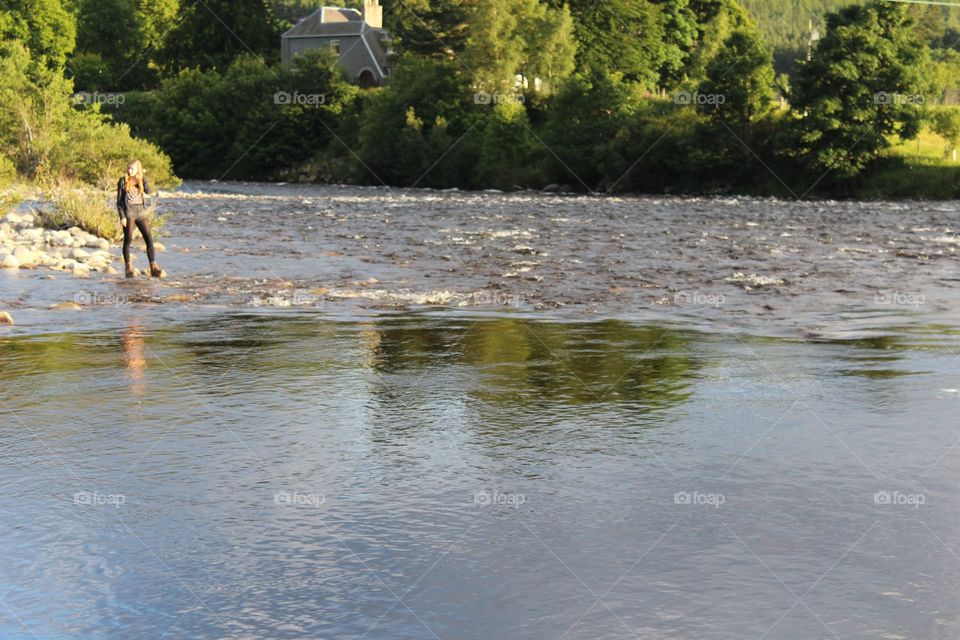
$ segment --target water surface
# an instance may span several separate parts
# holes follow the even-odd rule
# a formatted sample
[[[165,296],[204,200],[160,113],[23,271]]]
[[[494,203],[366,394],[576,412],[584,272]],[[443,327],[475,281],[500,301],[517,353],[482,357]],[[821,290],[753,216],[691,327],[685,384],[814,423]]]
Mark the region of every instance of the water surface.
[[[162,261],[172,276],[163,282],[43,277],[41,270],[0,274],[0,303],[19,323],[0,330],[0,545],[0,638],[779,638],[949,638],[958,635],[960,545],[958,500],[960,379],[952,204],[818,204],[765,201],[622,199],[241,185],[192,186],[165,201],[173,213]],[[50,311],[47,304],[77,299],[82,311]]]

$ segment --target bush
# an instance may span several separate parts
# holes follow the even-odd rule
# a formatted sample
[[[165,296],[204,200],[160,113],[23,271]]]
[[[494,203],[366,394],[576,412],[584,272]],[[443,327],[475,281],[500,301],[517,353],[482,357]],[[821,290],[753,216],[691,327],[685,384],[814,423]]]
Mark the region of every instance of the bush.
[[[118,214],[112,205],[113,199],[110,193],[72,186],[64,186],[56,189],[48,195],[53,208],[37,212],[40,223],[43,227],[54,229],[67,229],[75,226],[100,237],[115,242],[122,240],[123,236]]]
[[[53,229],[66,229],[76,226],[99,237],[115,242],[121,241],[123,236],[119,215],[115,207],[115,192],[89,188],[80,183],[66,182],[59,185],[46,194],[46,198],[51,204],[51,208],[35,212],[42,227]],[[168,215],[158,215],[152,206],[151,232],[155,238],[164,237]]]
[[[146,135],[170,155],[178,173],[195,178],[275,179],[308,160],[327,144],[347,107],[354,101],[359,89],[343,80],[335,55],[331,51],[317,50],[298,55],[289,69],[269,67],[253,56],[240,56],[223,72],[188,69],[165,81],[156,92],[135,94],[129,104],[111,110],[115,118],[127,122],[135,132]]]
[[[73,84],[57,71],[32,66],[29,52],[18,42],[0,43],[0,153],[11,160],[21,176],[47,185],[63,180],[77,180],[100,187],[108,186],[117,179],[130,159],[139,157],[151,171],[151,177],[157,186],[168,187],[179,183],[171,171],[169,159],[153,145],[132,137],[128,127],[112,125],[100,111],[99,105],[72,107]]]
[[[129,161],[135,158],[140,160],[152,188],[171,188],[179,185],[180,181],[173,173],[170,158],[153,144],[133,138],[126,124],[104,125],[94,113],[81,113],[71,120],[67,132],[70,143],[56,146],[51,153],[51,166],[56,168],[59,179],[78,180],[102,190],[114,188],[120,176],[124,174]]]
[[[17,175],[15,164],[10,159],[3,155],[0,155],[0,189],[5,189],[11,186],[16,181]]]

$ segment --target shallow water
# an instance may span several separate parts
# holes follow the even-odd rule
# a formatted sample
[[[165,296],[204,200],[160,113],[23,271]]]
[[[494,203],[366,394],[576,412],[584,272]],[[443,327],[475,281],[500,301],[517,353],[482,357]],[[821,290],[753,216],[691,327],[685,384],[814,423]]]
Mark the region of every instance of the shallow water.
[[[661,202],[507,195],[222,185],[216,188],[258,194],[185,196],[166,200],[176,211],[163,261],[169,281],[41,280],[42,272],[0,273],[0,301],[19,322],[0,331],[0,503],[5,526],[0,557],[0,638],[947,638],[957,636],[960,552],[958,485],[960,382],[951,245],[919,238],[953,235],[932,205],[873,205],[876,225],[861,205],[672,200],[644,210],[649,234],[671,222],[657,249],[603,239],[616,222],[609,210]],[[458,269],[442,256],[454,246],[430,244],[444,217],[458,237],[471,238],[471,229],[535,229],[523,240],[484,232]],[[538,251],[542,280],[498,276],[520,242]],[[734,236],[757,257],[727,259],[712,241],[697,247],[695,229]],[[304,239],[305,198],[339,213]],[[565,229],[518,212],[556,216],[592,210],[593,224]],[[675,298],[682,286],[725,295],[721,305]],[[89,295],[83,312],[49,311],[45,305],[77,295]],[[743,274],[783,281],[757,286],[725,280],[735,261]],[[807,230],[785,240],[759,240],[801,219]],[[837,246],[875,245],[884,250],[837,257]],[[415,304],[440,291],[451,294],[444,307]],[[655,283],[609,290],[617,276]],[[377,235],[376,210],[400,228]],[[476,291],[510,291],[507,307]],[[682,257],[670,259],[681,235],[694,244]],[[910,248],[939,258],[896,257]],[[832,243],[811,235],[818,226],[828,228]],[[809,262],[807,278],[787,275]]]
[[[117,278],[37,282],[45,271],[21,271],[0,280],[0,302],[22,319],[20,332],[63,326],[97,328],[113,322],[120,308],[150,303],[166,308],[155,312],[178,318],[226,309],[297,308],[330,316],[354,318],[426,307],[485,312],[528,313],[531,317],[576,320],[615,318],[635,322],[692,323],[705,328],[739,328],[749,333],[790,337],[863,337],[905,324],[923,325],[932,313],[940,323],[960,324],[960,281],[957,266],[960,243],[960,202],[790,202],[771,199],[608,198],[577,196],[235,183],[188,183],[176,193],[163,194],[160,209],[171,216],[160,260],[171,276],[161,283]],[[43,313],[49,305],[75,299],[89,310],[82,317]],[[136,251],[139,267],[147,266],[141,251]]]

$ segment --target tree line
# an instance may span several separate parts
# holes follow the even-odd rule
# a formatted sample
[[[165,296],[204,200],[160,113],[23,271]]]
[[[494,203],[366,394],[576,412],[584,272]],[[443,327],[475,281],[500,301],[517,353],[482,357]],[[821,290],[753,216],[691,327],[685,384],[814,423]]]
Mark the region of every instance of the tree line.
[[[568,188],[581,191],[756,192],[798,196],[809,192],[846,194],[877,172],[901,161],[887,153],[893,143],[914,138],[927,121],[946,135],[960,128],[954,111],[933,108],[953,82],[948,51],[950,22],[913,7],[877,0],[846,6],[825,15],[810,60],[796,59],[788,74],[776,72],[769,22],[757,23],[747,6],[759,13],[757,1],[717,0],[382,0],[393,53],[391,79],[387,87],[364,91],[346,81],[328,50],[298,56],[289,68],[279,66],[279,34],[290,25],[278,16],[310,11],[309,1],[221,0],[182,4],[169,0],[1,0],[0,37],[29,51],[33,66],[73,82],[76,90],[109,97],[73,105],[74,112],[127,125],[135,138],[149,141],[168,156],[178,174],[189,178],[303,180],[448,188]],[[28,173],[30,168],[5,142],[0,151]],[[781,3],[804,8],[817,2]]]

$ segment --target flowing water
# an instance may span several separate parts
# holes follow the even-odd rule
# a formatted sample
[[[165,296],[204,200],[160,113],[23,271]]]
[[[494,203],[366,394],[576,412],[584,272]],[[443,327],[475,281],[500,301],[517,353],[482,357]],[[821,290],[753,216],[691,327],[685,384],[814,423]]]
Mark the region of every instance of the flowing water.
[[[44,271],[0,272],[0,303],[18,322],[0,329],[0,505],[4,526],[0,559],[0,638],[952,638],[960,634],[960,498],[960,359],[956,203],[791,203],[773,200],[635,199],[238,184],[189,184],[161,201],[170,218],[161,259],[167,280],[44,278]],[[47,308],[77,300],[80,312]]]

